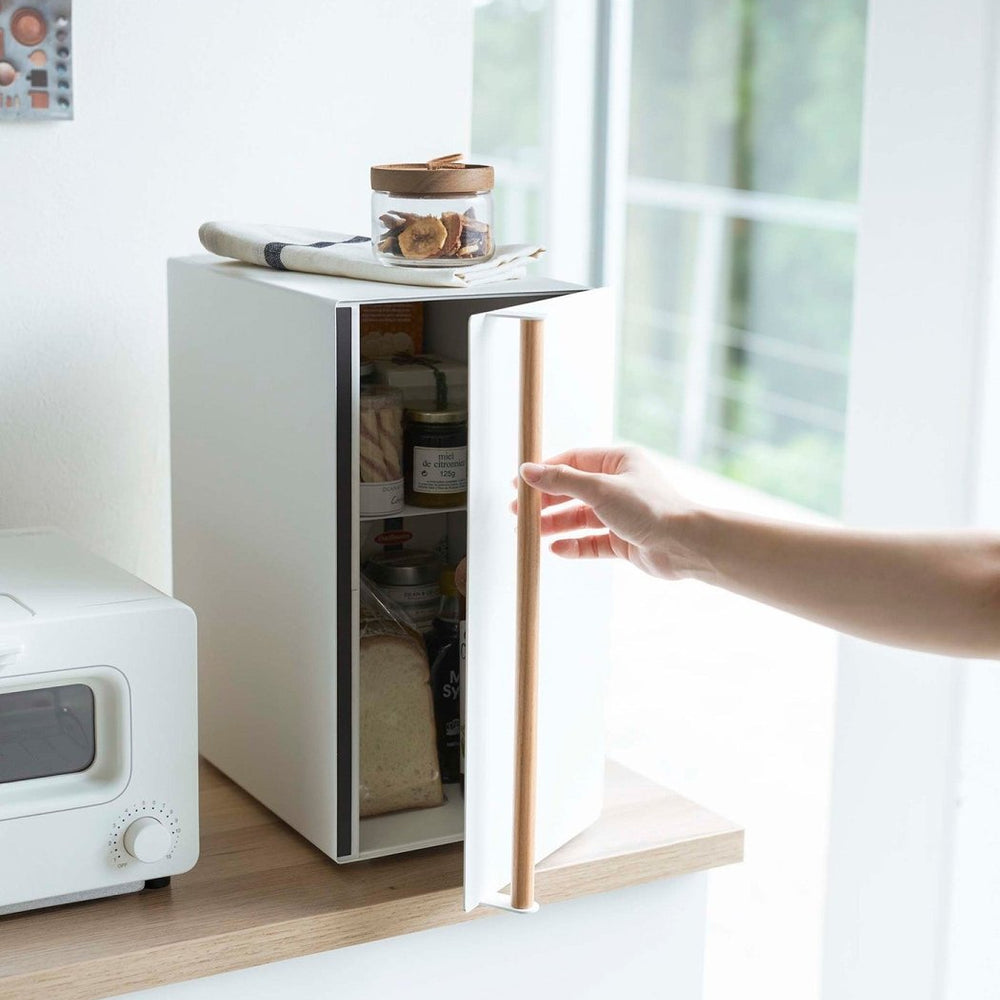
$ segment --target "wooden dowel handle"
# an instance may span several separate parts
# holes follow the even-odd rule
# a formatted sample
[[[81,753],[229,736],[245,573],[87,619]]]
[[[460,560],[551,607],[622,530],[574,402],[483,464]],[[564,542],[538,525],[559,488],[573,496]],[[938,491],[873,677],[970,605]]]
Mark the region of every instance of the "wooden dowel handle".
[[[537,749],[537,718],[541,494],[518,478],[517,554],[517,626],[516,665],[517,673],[514,814],[511,904],[516,909],[531,909],[534,904],[534,859]],[[520,398],[520,439],[519,462],[541,462],[543,353],[543,321],[526,319],[521,321]]]

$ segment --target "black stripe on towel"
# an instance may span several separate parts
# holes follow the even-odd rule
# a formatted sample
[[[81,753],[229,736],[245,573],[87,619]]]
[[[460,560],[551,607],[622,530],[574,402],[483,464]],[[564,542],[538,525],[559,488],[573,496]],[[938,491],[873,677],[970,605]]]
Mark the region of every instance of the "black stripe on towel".
[[[310,244],[294,244],[276,241],[265,244],[263,251],[265,262],[270,268],[281,270],[287,270],[281,259],[281,253],[285,247],[290,246],[321,248],[342,244],[351,244],[365,242],[370,242],[370,237],[356,236],[346,240],[338,241],[317,242]]]

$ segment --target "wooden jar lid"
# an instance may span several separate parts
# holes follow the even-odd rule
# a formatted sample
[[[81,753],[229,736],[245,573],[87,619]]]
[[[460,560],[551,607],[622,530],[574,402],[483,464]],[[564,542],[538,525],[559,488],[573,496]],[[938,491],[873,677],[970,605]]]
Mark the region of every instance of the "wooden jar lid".
[[[398,196],[469,195],[492,190],[494,186],[494,171],[492,166],[460,163],[460,153],[422,163],[405,163],[380,165],[371,167],[371,186],[373,190],[386,192]]]

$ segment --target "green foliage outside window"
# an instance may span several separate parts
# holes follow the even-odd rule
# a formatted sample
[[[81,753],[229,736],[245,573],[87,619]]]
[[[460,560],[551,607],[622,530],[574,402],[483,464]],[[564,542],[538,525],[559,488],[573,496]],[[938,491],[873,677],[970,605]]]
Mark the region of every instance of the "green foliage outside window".
[[[865,18],[864,0],[634,0],[629,171],[632,176],[838,202],[856,201]],[[838,513],[846,399],[854,246],[854,233],[786,222],[731,220],[726,235],[725,274],[715,306],[707,431],[700,462],[752,485],[828,513]],[[619,377],[619,432],[672,452],[678,448],[679,423],[656,425],[641,412],[662,413],[662,396],[679,407],[681,386],[651,385],[645,365],[650,357],[674,362],[674,375],[680,374],[689,341],[695,260],[699,237],[697,213],[632,206],[629,220],[621,371]]]
[[[866,0],[633,0],[629,177],[849,204],[857,200]],[[711,303],[711,372],[703,401],[705,427],[695,461],[779,496],[834,515],[839,511],[855,237],[850,228],[830,228],[811,222],[748,220],[732,215],[727,216]],[[685,408],[686,367],[696,308],[697,259],[706,221],[699,210],[674,204],[652,205],[631,202],[627,216],[618,397],[618,434],[677,455],[681,446]],[[530,168],[544,169],[544,100],[548,42],[547,0],[494,0],[476,7],[473,150]],[[537,191],[520,192],[524,231],[511,236],[542,240]],[[498,210],[513,195],[498,178]]]

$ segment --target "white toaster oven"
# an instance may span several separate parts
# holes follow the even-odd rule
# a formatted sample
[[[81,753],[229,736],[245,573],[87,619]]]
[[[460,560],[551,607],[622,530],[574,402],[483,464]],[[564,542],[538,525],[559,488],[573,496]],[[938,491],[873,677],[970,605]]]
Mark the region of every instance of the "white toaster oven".
[[[196,673],[196,624],[192,610],[52,531],[0,531],[0,914],[166,885],[171,876],[191,869],[198,857]]]

